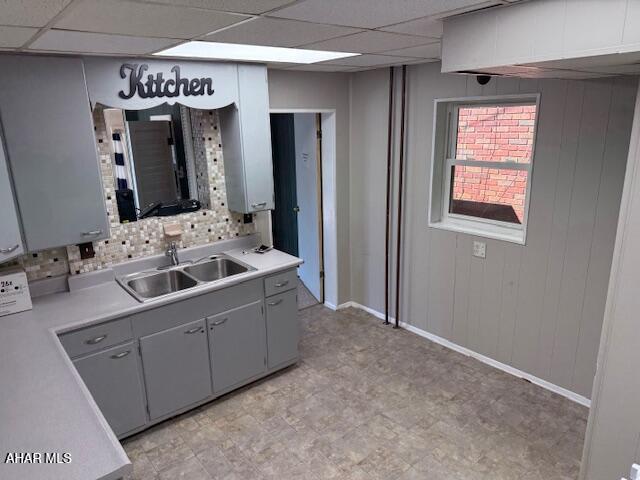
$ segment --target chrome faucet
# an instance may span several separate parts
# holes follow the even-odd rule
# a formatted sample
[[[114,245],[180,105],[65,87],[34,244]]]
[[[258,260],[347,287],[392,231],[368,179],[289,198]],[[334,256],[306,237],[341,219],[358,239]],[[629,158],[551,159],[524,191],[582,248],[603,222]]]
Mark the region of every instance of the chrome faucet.
[[[171,259],[171,264],[172,266],[176,266],[180,264],[179,258],[178,255],[178,250],[176,242],[171,242],[169,245],[168,249],[166,250],[165,255]]]

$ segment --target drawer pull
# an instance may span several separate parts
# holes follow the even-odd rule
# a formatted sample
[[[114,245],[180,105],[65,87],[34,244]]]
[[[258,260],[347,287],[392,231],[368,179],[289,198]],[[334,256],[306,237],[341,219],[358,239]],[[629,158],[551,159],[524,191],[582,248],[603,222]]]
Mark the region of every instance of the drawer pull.
[[[89,345],[94,345],[99,343],[106,339],[107,335],[106,334],[90,339],[86,340],[85,343]]]
[[[186,334],[193,334],[201,331],[201,327],[196,327],[191,329],[190,329],[184,332]]]
[[[285,281],[281,281],[283,282],[277,283],[276,282],[275,287],[279,287],[277,288],[283,287],[289,284],[289,281],[287,280]]]
[[[11,247],[3,248],[0,249],[0,253],[5,254],[11,253],[12,252],[16,250],[19,246],[19,244],[17,244]]]
[[[222,319],[215,322],[212,322],[212,326],[218,326],[224,324],[228,319],[228,317],[226,317]]]
[[[280,299],[272,302],[268,302],[268,305],[271,306],[276,306],[282,303],[283,299]]]
[[[267,203],[266,201],[264,202],[254,203],[250,205],[254,208],[263,207],[267,205]]]
[[[100,229],[96,230],[89,231],[83,232],[82,231],[82,236],[96,236],[102,234],[102,230]]]
[[[125,357],[131,353],[131,350],[127,350],[111,356],[112,359],[119,359]]]

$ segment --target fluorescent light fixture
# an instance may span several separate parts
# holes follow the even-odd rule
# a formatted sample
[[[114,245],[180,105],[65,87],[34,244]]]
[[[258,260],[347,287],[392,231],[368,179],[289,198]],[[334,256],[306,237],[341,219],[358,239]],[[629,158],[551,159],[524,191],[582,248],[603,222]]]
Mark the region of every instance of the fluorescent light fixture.
[[[253,45],[209,42],[203,41],[191,41],[154,53],[157,56],[182,57],[263,62],[275,62],[307,64],[361,55],[358,53],[337,52],[327,51]]]

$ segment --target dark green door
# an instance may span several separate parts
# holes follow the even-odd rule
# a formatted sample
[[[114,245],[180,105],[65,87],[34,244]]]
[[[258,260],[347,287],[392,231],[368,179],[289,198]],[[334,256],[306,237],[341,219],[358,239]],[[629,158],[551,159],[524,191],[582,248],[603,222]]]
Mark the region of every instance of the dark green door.
[[[275,207],[272,216],[273,235],[275,248],[295,256],[298,255],[297,195],[296,190],[295,148],[294,129],[294,119],[293,114],[271,114],[271,132],[274,175]]]

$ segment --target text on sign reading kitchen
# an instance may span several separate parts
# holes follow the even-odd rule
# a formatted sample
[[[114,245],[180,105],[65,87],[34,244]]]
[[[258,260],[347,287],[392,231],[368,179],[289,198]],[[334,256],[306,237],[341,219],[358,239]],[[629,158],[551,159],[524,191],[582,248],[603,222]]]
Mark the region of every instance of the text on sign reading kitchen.
[[[129,82],[129,90],[126,94],[122,89],[118,94],[121,99],[129,99],[133,97],[137,94],[140,98],[147,98],[176,97],[180,95],[187,96],[192,96],[213,95],[214,91],[211,78],[194,78],[190,79],[181,77],[180,67],[177,64],[170,69],[174,77],[165,79],[162,72],[157,72],[155,75],[150,73],[145,75],[149,68],[148,64],[131,64],[125,63],[120,68],[120,77],[125,80],[128,76]]]

